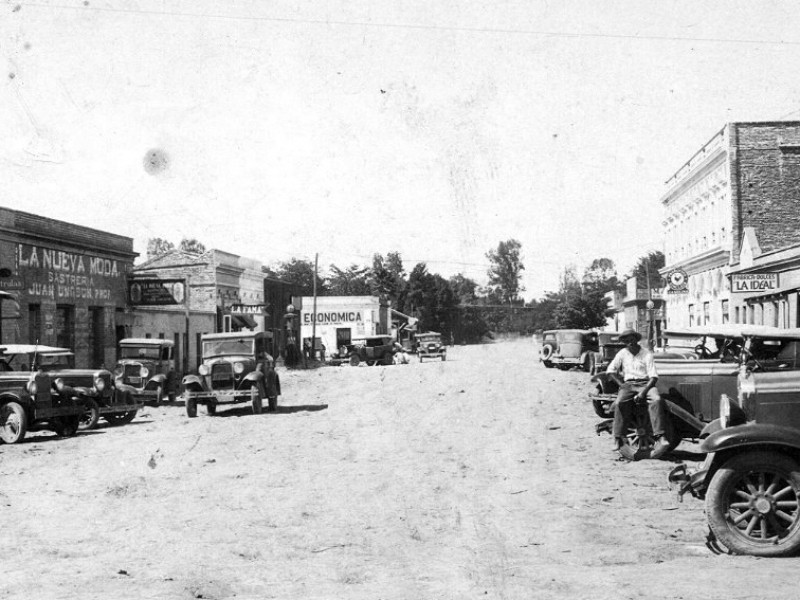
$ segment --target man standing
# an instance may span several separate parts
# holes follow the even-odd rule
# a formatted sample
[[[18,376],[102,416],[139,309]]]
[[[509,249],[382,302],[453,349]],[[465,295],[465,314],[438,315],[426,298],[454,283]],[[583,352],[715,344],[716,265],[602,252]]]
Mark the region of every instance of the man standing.
[[[613,434],[617,450],[626,444],[625,427],[632,417],[634,405],[632,401],[639,403],[647,402],[653,434],[656,440],[651,453],[651,458],[659,458],[665,454],[669,446],[665,433],[666,418],[663,401],[655,385],[658,377],[652,352],[640,346],[641,334],[632,329],[625,329],[618,338],[627,346],[618,352],[607,368],[607,374],[620,385],[614,414]]]

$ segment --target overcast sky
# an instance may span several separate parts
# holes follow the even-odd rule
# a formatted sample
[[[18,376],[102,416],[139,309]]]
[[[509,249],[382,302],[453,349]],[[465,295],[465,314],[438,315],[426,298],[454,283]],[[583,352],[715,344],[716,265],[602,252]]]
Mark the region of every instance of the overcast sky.
[[[379,0],[341,2],[96,0],[10,1],[0,3],[0,49],[6,72],[0,82],[0,176],[3,205],[132,237],[143,260],[148,237],[197,238],[204,244],[272,264],[293,257],[312,259],[319,252],[321,265],[370,264],[372,252],[400,251],[408,271],[420,260],[445,277],[460,272],[485,284],[486,252],[500,241],[516,237],[522,244],[527,299],[558,288],[559,274],[570,264],[582,272],[595,257],[611,257],[622,275],[647,251],[663,249],[660,200],[666,180],[728,121],[800,119],[800,13],[795,2],[500,1],[450,2]],[[154,153],[162,160],[153,167],[144,160]]]

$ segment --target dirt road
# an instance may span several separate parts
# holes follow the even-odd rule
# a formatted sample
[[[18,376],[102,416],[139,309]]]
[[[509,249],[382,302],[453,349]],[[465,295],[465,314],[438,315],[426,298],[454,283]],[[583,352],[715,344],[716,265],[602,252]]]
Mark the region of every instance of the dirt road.
[[[488,345],[452,348],[447,361],[384,367],[345,367],[283,373],[280,412],[253,416],[245,405],[188,420],[181,405],[147,409],[129,426],[101,428],[66,440],[34,433],[21,445],[0,447],[0,506],[3,516],[3,571],[0,598],[99,598],[462,599],[785,598],[795,596],[796,560],[770,560],[712,554],[703,544],[707,530],[702,503],[690,499],[679,505],[665,486],[671,461],[618,462],[608,436],[595,436],[588,374],[544,369],[537,361],[538,348],[529,339]],[[693,447],[683,445],[684,457],[692,458]]]

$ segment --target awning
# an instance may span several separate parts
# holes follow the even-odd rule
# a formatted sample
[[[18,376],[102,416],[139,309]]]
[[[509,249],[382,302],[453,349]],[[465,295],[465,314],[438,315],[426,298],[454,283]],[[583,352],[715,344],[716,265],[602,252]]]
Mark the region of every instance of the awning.
[[[16,300],[16,296],[8,292],[2,291],[0,291],[0,300],[5,299],[7,299]]]
[[[253,317],[247,314],[231,314],[231,320],[233,324],[240,328],[254,329],[258,326],[256,322]]]

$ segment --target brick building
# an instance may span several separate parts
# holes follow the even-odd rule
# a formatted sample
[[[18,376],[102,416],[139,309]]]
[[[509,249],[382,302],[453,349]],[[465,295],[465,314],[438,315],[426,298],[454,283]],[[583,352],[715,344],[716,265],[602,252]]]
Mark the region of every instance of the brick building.
[[[2,300],[2,318],[0,322],[0,340],[4,343],[37,343],[70,348],[75,352],[76,367],[85,368],[114,366],[117,340],[125,334],[131,316],[126,309],[127,301],[125,281],[137,254],[133,252],[133,239],[24,212],[0,208],[0,267],[7,270],[0,279],[0,289],[11,294],[14,298]]]
[[[666,191],[661,199],[664,210],[665,266],[660,273],[667,280],[666,312],[668,328],[732,322],[743,317],[742,307],[747,304],[746,297],[731,291],[731,269],[739,265],[746,232],[758,240],[760,252],[768,253],[800,241],[800,214],[797,203],[800,191],[800,121],[728,123],[666,182]]]
[[[159,337],[174,340],[176,349],[176,363],[183,372],[191,371],[198,365],[201,357],[201,334],[245,329],[257,331],[270,330],[264,295],[264,275],[261,262],[213,249],[199,255],[173,250],[134,267],[129,283],[134,319],[129,335],[133,337]]]

